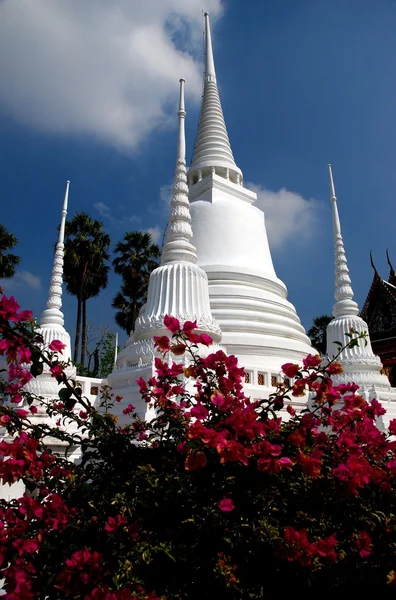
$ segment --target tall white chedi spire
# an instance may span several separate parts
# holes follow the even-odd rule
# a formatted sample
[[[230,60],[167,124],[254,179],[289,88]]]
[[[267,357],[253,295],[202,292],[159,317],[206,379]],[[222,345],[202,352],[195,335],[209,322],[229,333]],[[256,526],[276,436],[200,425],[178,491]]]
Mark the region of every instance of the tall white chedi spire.
[[[66,359],[70,358],[70,337],[64,328],[64,316],[61,310],[62,304],[62,292],[64,259],[64,242],[65,228],[68,204],[68,200],[70,181],[67,180],[61,216],[61,221],[59,230],[58,241],[56,246],[48,296],[47,308],[43,311],[40,324],[40,331],[44,338],[48,343],[54,339],[53,334],[58,331],[62,336],[66,336],[69,342],[67,348],[64,349],[63,354]]]
[[[299,361],[310,352],[311,346],[293,306],[287,299],[287,288],[276,276],[268,243],[264,212],[254,206],[258,195],[243,187],[242,172],[234,160],[221,106],[214,63],[209,16],[205,13],[205,64],[202,101],[197,136],[192,160],[188,173],[190,205],[194,243],[197,249],[198,263],[208,275],[210,299],[212,312],[223,332],[222,342],[229,353],[236,354],[247,371],[246,379],[248,392],[258,397],[268,395],[279,375],[282,363],[293,361]]]
[[[40,325],[38,332],[43,337],[45,348],[54,340],[60,340],[65,346],[61,356],[64,361],[70,360],[71,356],[71,342],[69,333],[64,329],[64,316],[62,310],[62,291],[64,259],[64,241],[65,227],[67,212],[70,181],[66,181],[66,186],[62,209],[58,240],[55,251],[47,304],[46,308],[42,314]],[[56,379],[52,377],[47,368],[45,368],[42,374],[36,378],[31,380],[27,386],[28,390],[40,396],[48,397],[52,398],[57,397],[59,389]],[[69,366],[66,372],[68,376],[75,376],[76,370],[73,366]]]
[[[168,334],[163,324],[164,318],[168,314],[178,318],[182,323],[187,320],[197,320],[197,326],[199,331],[208,333],[217,344],[221,338],[220,328],[212,316],[210,307],[207,274],[196,264],[197,256],[196,249],[192,242],[191,220],[188,196],[187,173],[185,154],[185,123],[184,80],[181,78],[178,115],[178,139],[175,175],[170,213],[161,260],[161,265],[150,274],[147,302],[141,311],[135,325],[135,331],[131,333],[124,348],[118,356],[116,368],[108,378],[109,384],[113,387],[115,395],[123,395],[123,401],[119,406],[119,413],[126,403],[133,402],[139,414],[145,414],[146,406],[142,401],[135,382],[141,376],[146,379],[153,374],[154,356],[153,336]]]
[[[380,358],[373,353],[366,323],[359,315],[359,307],[355,301],[347,261],[341,229],[334,183],[331,165],[328,165],[330,182],[330,192],[332,207],[332,214],[334,238],[335,274],[335,296],[336,301],[333,308],[333,319],[327,327],[327,355],[331,357],[338,353],[338,347],[334,342],[340,342],[345,346],[349,340],[346,334],[353,330],[359,333],[367,333],[367,343],[360,341],[358,346],[351,348],[345,348],[338,359],[343,366],[344,372],[335,378],[336,383],[353,381],[359,385],[362,392],[368,392],[374,388],[381,390],[390,390],[389,379],[381,372],[382,366]]]
[[[214,167],[228,174],[229,178],[238,184],[242,178],[242,172],[237,166],[234,159],[224,119],[217,83],[208,13],[205,13],[205,61],[203,94],[198,129],[190,171],[197,172],[201,177],[203,172]]]

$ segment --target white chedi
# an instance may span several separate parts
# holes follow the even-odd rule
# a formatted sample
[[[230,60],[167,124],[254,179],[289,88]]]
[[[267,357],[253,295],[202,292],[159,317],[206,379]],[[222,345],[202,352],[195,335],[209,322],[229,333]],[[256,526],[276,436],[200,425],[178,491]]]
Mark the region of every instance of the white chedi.
[[[382,372],[382,365],[379,357],[373,353],[367,325],[359,315],[359,307],[355,300],[350,277],[341,229],[334,183],[331,165],[329,165],[330,191],[331,195],[334,241],[335,273],[335,296],[336,302],[333,308],[333,318],[327,328],[327,355],[332,358],[338,351],[338,347],[334,342],[339,342],[345,347],[350,339],[346,335],[352,330],[360,334],[367,334],[366,341],[361,341],[357,346],[345,348],[338,359],[344,370],[342,374],[334,377],[335,383],[355,382],[360,388],[361,392],[369,393],[374,390],[390,393],[391,387],[388,378]]]
[[[211,311],[219,324],[223,334],[222,341],[229,354],[235,354],[246,369],[246,393],[255,397],[264,397],[274,391],[273,383],[280,378],[281,365],[287,362],[299,362],[312,350],[311,345],[294,307],[287,299],[287,290],[285,285],[276,275],[268,242],[264,212],[254,205],[258,195],[243,186],[242,170],[236,165],[230,143],[221,106],[214,63],[209,16],[205,13],[205,66],[203,94],[197,136],[191,165],[188,172],[190,208],[194,241],[198,256],[198,263],[208,276]]]
[[[178,117],[179,125],[176,167],[170,214],[160,266],[153,271],[150,276],[147,301],[140,313],[135,326],[123,349],[118,356],[116,367],[108,378],[108,382],[113,388],[115,394],[123,396],[123,401],[115,406],[116,415],[122,420],[124,406],[132,402],[140,416],[148,416],[147,408],[140,395],[136,380],[141,377],[147,380],[154,374],[154,363],[155,353],[152,336],[164,335],[168,333],[164,325],[165,315],[172,315],[182,323],[186,321],[197,321],[198,332],[208,333],[217,344],[221,339],[220,328],[212,316],[210,307],[207,274],[196,264],[197,258],[196,249],[192,242],[192,231],[188,197],[187,172],[185,157],[185,127],[184,80],[181,78]]]

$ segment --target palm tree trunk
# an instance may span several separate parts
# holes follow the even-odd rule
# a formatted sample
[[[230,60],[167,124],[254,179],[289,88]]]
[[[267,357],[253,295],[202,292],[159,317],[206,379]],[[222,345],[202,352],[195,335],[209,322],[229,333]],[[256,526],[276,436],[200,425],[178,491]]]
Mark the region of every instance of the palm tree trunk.
[[[81,354],[80,363],[83,367],[85,365],[85,361],[87,342],[87,332],[86,309],[86,299],[85,297],[82,301],[82,333],[81,350]]]
[[[74,346],[74,351],[73,360],[76,364],[77,363],[78,359],[78,352],[80,344],[81,330],[81,299],[78,295],[77,298],[78,306],[77,313],[76,330]]]

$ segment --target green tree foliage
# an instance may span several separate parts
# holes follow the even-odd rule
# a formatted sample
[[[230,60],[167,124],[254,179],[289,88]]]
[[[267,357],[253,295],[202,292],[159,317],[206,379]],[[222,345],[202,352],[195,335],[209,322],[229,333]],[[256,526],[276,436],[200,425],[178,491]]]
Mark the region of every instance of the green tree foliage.
[[[328,325],[333,317],[330,315],[324,314],[313,319],[313,326],[308,330],[307,334],[310,339],[313,346],[315,348],[323,355],[327,354],[326,353],[326,347],[327,339],[326,330]]]
[[[12,250],[18,245],[18,241],[14,234],[9,233],[4,225],[0,224],[0,279],[11,278],[15,275],[16,268],[20,262],[20,257],[10,252]]]
[[[74,349],[74,361],[78,362],[78,354],[80,349],[80,363],[83,367],[85,363],[87,344],[87,319],[86,304],[88,299],[96,296],[108,285],[109,257],[110,236],[103,230],[103,223],[93,219],[85,213],[81,212],[74,215],[72,220],[66,222],[65,233],[65,252],[64,275],[67,291],[77,297],[77,308],[76,331]]]
[[[115,257],[113,261],[114,271],[122,277],[122,284],[120,290],[113,299],[112,307],[116,309],[115,319],[118,325],[128,333],[134,330],[135,323],[140,309],[146,300],[150,274],[158,265],[160,254],[160,248],[153,242],[150,233],[136,231],[125,233],[123,240],[118,243],[115,248]]]
[[[77,374],[83,376],[106,379],[108,375],[112,372],[114,365],[116,344],[115,346],[116,334],[115,334],[106,330],[101,333],[97,339],[92,341],[93,343],[88,343],[87,352],[87,363],[85,367],[77,363]]]

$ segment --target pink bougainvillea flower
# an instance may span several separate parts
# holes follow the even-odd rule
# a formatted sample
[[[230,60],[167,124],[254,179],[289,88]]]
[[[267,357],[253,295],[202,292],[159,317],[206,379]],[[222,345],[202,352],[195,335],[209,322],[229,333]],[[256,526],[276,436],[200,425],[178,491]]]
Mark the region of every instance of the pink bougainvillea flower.
[[[390,420],[388,429],[390,434],[392,435],[396,435],[396,419],[391,419],[393,420]]]
[[[343,372],[343,369],[340,363],[336,362],[332,362],[334,363],[329,364],[326,368],[327,373],[331,375],[335,375],[340,374]]]
[[[191,416],[199,420],[201,420],[206,419],[209,413],[208,409],[200,402],[196,402],[198,403],[192,408],[190,412]]]
[[[22,363],[30,363],[31,359],[31,352],[29,348],[23,346],[19,346],[18,349],[18,354]]]
[[[313,368],[317,368],[315,367],[319,366],[322,361],[322,359],[319,354],[313,355],[309,354],[308,356],[303,359],[303,364],[306,369]]]
[[[17,416],[21,418],[26,418],[28,415],[29,414],[27,410],[23,409],[17,409],[16,412]]]
[[[168,336],[154,336],[154,344],[156,348],[160,352],[165,353],[169,351],[170,347],[170,340]]]
[[[66,345],[59,340],[54,340],[50,343],[49,348],[52,352],[53,351],[62,353],[64,348],[66,348]]]
[[[143,394],[147,394],[148,392],[148,388],[147,383],[142,377],[135,381],[138,384],[140,393]]]
[[[359,553],[362,558],[366,558],[372,554],[372,540],[369,534],[365,531],[360,531],[356,540],[356,545],[359,551]]]
[[[197,328],[197,322],[196,320],[194,321],[187,321],[184,323],[182,331],[187,335],[191,333],[193,330]]]
[[[209,335],[205,333],[201,333],[199,336],[200,340],[200,343],[206,346],[210,346],[213,342],[213,339]]]
[[[167,314],[164,318],[164,324],[166,328],[174,334],[180,331],[180,323],[178,319]]]
[[[186,345],[182,343],[178,343],[180,344],[172,344],[170,347],[171,352],[176,356],[181,356],[185,353],[186,349]]]
[[[124,409],[123,409],[122,413],[125,415],[127,415],[133,413],[135,410],[135,406],[131,404],[127,404],[129,405]]]
[[[126,516],[124,515],[118,514],[115,518],[110,516],[106,525],[104,529],[109,533],[111,533],[115,531],[121,527],[123,525],[127,524],[128,520]]]
[[[283,372],[287,377],[294,378],[299,371],[301,367],[297,364],[290,363],[286,363],[281,367]]]
[[[224,512],[230,512],[234,510],[235,508],[235,506],[233,500],[229,498],[224,498],[218,503],[218,507]]]
[[[205,453],[201,451],[197,451],[199,452],[189,454],[185,461],[185,470],[190,471],[195,471],[206,466],[207,460]]]
[[[86,411],[82,410],[79,413],[79,417],[84,420],[88,419],[88,415]]]
[[[30,310],[24,310],[19,313],[19,321],[30,321],[33,317],[33,312]]]
[[[32,414],[36,414],[38,411],[37,407],[35,405],[31,405],[29,411],[30,409],[30,411]]]
[[[14,322],[18,322],[19,320],[18,312],[21,306],[18,304],[13,296],[8,298],[4,294],[0,299],[0,317],[2,317],[6,320]]]
[[[55,365],[50,368],[50,370],[53,378],[54,377],[60,377],[63,375],[63,371],[62,367],[58,364]]]

